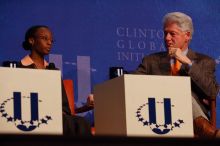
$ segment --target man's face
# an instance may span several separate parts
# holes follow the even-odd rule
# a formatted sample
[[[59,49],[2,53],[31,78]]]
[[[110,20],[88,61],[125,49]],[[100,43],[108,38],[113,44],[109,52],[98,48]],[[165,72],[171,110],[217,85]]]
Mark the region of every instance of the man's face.
[[[164,30],[164,39],[165,45],[167,49],[172,48],[179,48],[183,51],[188,48],[188,44],[190,39],[190,32],[184,31],[181,30],[179,26],[175,23],[169,23],[165,25]]]

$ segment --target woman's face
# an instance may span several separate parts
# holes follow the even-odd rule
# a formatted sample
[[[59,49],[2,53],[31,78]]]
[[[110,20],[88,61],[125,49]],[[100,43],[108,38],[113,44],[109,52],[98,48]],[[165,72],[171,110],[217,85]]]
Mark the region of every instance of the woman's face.
[[[38,29],[33,37],[34,38],[30,38],[29,41],[32,45],[32,53],[34,52],[39,54],[43,56],[46,55],[48,55],[51,49],[53,42],[53,37],[51,31],[47,28],[46,28],[43,27]]]

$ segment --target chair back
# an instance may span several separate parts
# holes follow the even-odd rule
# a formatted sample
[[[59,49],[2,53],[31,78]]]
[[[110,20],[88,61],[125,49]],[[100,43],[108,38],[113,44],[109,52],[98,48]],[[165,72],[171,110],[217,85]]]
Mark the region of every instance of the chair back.
[[[75,115],[75,107],[74,103],[75,105],[74,98],[74,89],[73,80],[69,79],[64,79],[66,80],[63,80],[64,87],[67,95],[69,105],[71,112],[72,115]]]
[[[210,101],[210,121],[212,125],[216,128],[216,98],[212,98]]]

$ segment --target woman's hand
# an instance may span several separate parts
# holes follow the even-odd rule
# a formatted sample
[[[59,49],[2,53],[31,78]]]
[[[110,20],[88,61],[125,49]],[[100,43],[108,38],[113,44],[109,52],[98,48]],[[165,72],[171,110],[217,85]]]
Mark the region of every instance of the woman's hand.
[[[93,94],[89,94],[88,98],[87,96],[87,101],[86,105],[89,107],[94,107],[94,95]]]

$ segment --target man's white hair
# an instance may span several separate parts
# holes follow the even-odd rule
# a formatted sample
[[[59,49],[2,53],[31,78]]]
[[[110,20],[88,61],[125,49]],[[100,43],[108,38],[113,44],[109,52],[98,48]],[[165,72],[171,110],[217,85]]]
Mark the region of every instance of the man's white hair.
[[[194,32],[193,25],[193,23],[191,17],[181,12],[173,12],[166,14],[163,19],[163,25],[165,29],[166,24],[170,23],[174,23],[178,25],[182,31],[189,31],[191,36],[190,35],[190,39],[192,39],[192,36]]]

